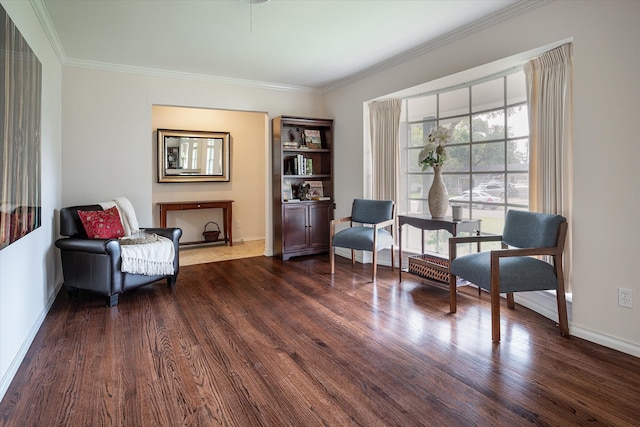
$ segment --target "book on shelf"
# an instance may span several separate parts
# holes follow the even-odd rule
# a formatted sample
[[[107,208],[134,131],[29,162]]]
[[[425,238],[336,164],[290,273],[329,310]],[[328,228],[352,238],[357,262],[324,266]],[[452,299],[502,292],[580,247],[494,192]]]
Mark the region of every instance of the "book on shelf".
[[[284,167],[285,171],[285,175],[313,175],[313,159],[304,157],[302,154],[297,154],[299,155],[288,157],[285,161]]]
[[[331,200],[331,197],[325,196],[319,196],[315,197],[312,197],[311,200],[322,201],[326,201]]]

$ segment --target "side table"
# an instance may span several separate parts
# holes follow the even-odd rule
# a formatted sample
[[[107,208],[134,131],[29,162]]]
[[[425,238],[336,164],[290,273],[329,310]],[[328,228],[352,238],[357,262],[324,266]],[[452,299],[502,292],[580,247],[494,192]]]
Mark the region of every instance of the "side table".
[[[421,229],[422,236],[421,243],[421,250],[424,255],[425,251],[424,244],[424,234],[425,230],[446,230],[454,236],[461,232],[468,232],[480,235],[481,219],[455,221],[451,218],[439,219],[434,219],[428,216],[428,214],[420,215],[415,215],[398,215],[398,239],[399,251],[398,255],[399,261],[399,281],[402,282],[402,226],[409,225]],[[456,287],[449,285],[450,297],[450,308],[451,312],[455,312]]]

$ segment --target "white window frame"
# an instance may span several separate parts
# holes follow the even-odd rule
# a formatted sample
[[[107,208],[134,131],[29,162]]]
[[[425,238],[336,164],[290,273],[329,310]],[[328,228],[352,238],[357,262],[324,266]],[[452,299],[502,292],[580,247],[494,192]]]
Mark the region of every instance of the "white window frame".
[[[516,102],[508,102],[508,77],[516,73],[522,73],[522,67],[517,67],[466,83],[403,98],[403,109],[401,121],[401,151],[400,156],[401,172],[399,214],[430,216],[427,206],[427,197],[428,187],[423,189],[418,197],[410,187],[411,177],[422,176],[422,182],[430,185],[433,175],[433,168],[422,171],[409,171],[417,166],[409,164],[417,158],[417,153],[422,147],[408,146],[410,139],[409,131],[412,124],[432,122],[436,126],[444,121],[460,118],[469,118],[469,141],[457,144],[452,144],[449,148],[468,146],[469,157],[468,171],[447,171],[446,164],[443,173],[444,177],[466,176],[468,191],[478,185],[479,178],[491,175],[503,177],[503,184],[509,192],[509,180],[519,175],[528,177],[528,154],[525,168],[521,163],[516,170],[509,162],[507,144],[513,141],[526,142],[527,150],[529,134],[527,129],[526,134],[521,133],[515,137],[509,135],[507,130],[509,126],[507,108],[527,107],[526,97],[519,98]],[[502,110],[504,119],[504,137],[489,140],[475,141],[471,129],[473,116],[495,110]],[[486,203],[471,200],[467,205],[466,218],[474,219],[480,217],[478,207],[493,208],[502,213],[501,224],[493,224],[493,231],[501,230],[504,223],[504,218],[508,209],[528,210],[528,189],[520,189],[526,196],[516,198],[507,196],[498,201]],[[503,104],[486,110],[473,110],[472,88],[499,79],[503,82]],[[488,170],[481,170],[472,164],[473,147],[481,144],[502,144],[504,148],[504,164],[499,168]],[[441,95],[448,92],[464,90],[468,90],[469,98],[468,111],[450,115],[441,115],[439,101]],[[409,101],[421,97],[433,97],[437,99],[435,116],[418,120],[410,120],[411,113],[408,109]],[[403,227],[403,252],[412,253],[420,252],[422,233],[413,227]],[[449,233],[445,231],[438,231],[424,241],[429,252],[446,253],[448,249],[447,244]],[[526,93],[522,87],[522,94]],[[424,133],[429,131],[425,128]]]

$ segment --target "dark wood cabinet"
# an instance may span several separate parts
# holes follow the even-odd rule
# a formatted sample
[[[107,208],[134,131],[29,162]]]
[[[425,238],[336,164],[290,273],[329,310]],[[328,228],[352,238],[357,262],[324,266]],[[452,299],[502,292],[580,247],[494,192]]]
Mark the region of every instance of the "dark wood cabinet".
[[[330,222],[333,218],[333,121],[329,119],[320,119],[284,116],[272,119],[273,212],[274,234],[274,252],[285,260],[293,256],[315,254],[329,251]]]
[[[306,203],[303,202],[299,203],[291,203],[283,205],[282,210],[282,258],[286,260],[293,256],[325,252],[328,250],[329,244],[330,222],[333,216],[333,206],[332,202],[326,202]]]

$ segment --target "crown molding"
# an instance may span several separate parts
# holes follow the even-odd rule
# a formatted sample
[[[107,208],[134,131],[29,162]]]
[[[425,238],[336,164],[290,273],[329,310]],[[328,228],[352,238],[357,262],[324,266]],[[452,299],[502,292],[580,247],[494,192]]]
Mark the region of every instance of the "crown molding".
[[[45,6],[42,0],[29,0],[32,7],[55,53],[59,61],[63,65],[67,58],[63,47],[51,21],[51,19]]]
[[[131,66],[119,64],[74,59],[67,56],[46,8],[42,0],[29,0],[44,31],[61,65],[64,66],[97,70],[171,78],[201,81],[212,83],[231,85],[264,89],[321,95],[323,90],[317,88],[289,85],[267,82],[224,77],[159,69]]]
[[[353,74],[343,79],[338,80],[326,86],[322,89],[322,93],[325,94],[339,88],[363,79],[392,67],[459,40],[513,18],[529,12],[552,2],[556,0],[523,0],[510,7],[500,11],[434,39],[415,48],[411,49],[359,72]]]
[[[263,89],[322,95],[375,74],[476,33],[550,3],[556,0],[523,0],[508,8],[465,26],[368,68],[333,82],[321,88],[306,87],[209,75],[140,67],[68,58],[52,23],[47,10],[42,0],[29,0],[46,35],[62,66],[126,73],[199,81]]]
[[[267,82],[217,76],[160,69],[133,66],[84,60],[68,59],[63,63],[63,66],[89,69],[104,71],[124,73],[187,80],[255,88],[273,90],[322,95],[322,90],[320,89],[300,86],[296,86]]]

